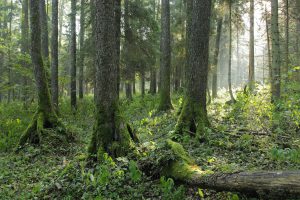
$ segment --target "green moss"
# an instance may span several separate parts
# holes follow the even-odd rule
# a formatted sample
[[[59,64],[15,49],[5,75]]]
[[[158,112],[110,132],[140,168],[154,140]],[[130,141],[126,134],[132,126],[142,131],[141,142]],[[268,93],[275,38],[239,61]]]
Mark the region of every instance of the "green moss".
[[[205,130],[205,128],[209,126],[209,119],[208,121],[207,113],[202,109],[201,108],[202,106],[189,98],[187,98],[184,103],[178,120],[176,125],[175,132],[176,134],[180,134],[181,135],[187,133],[195,133],[197,137],[201,137],[201,136]]]
[[[195,160],[194,159],[190,157],[181,144],[178,143],[171,140],[167,140],[167,144],[170,149],[171,147],[171,149],[176,157],[180,160],[184,161],[186,163],[191,165],[195,164]]]
[[[175,155],[176,159],[169,164],[169,165],[165,167],[163,171],[163,175],[169,176],[172,177],[177,180],[188,181],[193,181],[195,175],[199,176],[204,176],[209,175],[214,173],[211,171],[203,171],[200,167],[195,164],[195,160],[190,156],[188,154],[184,149],[182,145],[178,143],[174,142],[170,140],[167,140],[167,145],[172,151]]]

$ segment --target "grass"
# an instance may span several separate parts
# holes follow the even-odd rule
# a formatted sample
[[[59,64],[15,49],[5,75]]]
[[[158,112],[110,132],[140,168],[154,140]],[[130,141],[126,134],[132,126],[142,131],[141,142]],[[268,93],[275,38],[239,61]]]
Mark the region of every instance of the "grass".
[[[13,152],[19,137],[29,123],[35,108],[34,104],[25,110],[22,103],[0,104],[0,199],[131,199],[199,199],[203,197],[207,199],[248,199],[243,195],[224,192],[218,193],[214,191],[176,185],[173,181],[166,178],[156,179],[151,178],[139,171],[138,164],[129,158],[121,158],[115,161],[106,156],[106,163],[100,165],[95,171],[90,171],[83,168],[84,161],[87,145],[90,140],[94,121],[93,116],[94,107],[92,97],[87,97],[79,102],[77,115],[72,114],[68,99],[61,99],[60,113],[64,123],[76,133],[77,141],[61,154],[51,153],[51,149],[44,151],[47,147],[39,148],[29,147],[17,154]],[[139,137],[143,146],[149,146],[157,144],[167,139],[176,137],[195,159],[198,165],[207,170],[229,172],[251,170],[299,169],[300,138],[297,127],[299,110],[294,102],[299,100],[299,96],[292,96],[275,106],[269,103],[269,97],[266,92],[267,88],[261,87],[256,95],[249,95],[237,94],[238,103],[234,105],[226,105],[225,100],[228,96],[220,94],[219,98],[209,106],[209,116],[213,126],[206,130],[204,142],[196,141],[189,136],[177,136],[173,134],[182,98],[179,94],[172,97],[172,102],[175,109],[167,113],[158,113],[156,109],[158,105],[158,96],[147,95],[143,98],[136,96],[132,102],[121,100],[121,114],[131,125]],[[284,124],[277,123],[284,120],[289,122]]]

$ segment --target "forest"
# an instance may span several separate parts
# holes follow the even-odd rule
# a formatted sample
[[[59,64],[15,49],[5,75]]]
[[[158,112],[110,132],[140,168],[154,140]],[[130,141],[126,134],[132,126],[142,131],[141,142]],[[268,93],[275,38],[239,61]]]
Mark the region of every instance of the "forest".
[[[300,0],[77,0],[0,0],[0,199],[59,199],[132,200],[138,199],[176,200],[191,199],[216,200],[300,200]]]

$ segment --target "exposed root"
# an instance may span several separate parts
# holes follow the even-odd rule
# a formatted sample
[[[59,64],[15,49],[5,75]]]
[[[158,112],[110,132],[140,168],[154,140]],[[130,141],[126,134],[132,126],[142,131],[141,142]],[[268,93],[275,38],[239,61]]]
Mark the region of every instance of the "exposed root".
[[[52,144],[54,147],[58,145],[60,146],[67,143],[71,142],[75,138],[73,136],[65,127],[59,120],[56,115],[50,116],[52,115],[45,116],[45,114],[41,112],[36,112],[31,122],[19,140],[18,149],[22,149],[25,145],[26,143],[36,145],[40,145],[47,142],[48,143],[54,143],[54,140],[56,144]]]

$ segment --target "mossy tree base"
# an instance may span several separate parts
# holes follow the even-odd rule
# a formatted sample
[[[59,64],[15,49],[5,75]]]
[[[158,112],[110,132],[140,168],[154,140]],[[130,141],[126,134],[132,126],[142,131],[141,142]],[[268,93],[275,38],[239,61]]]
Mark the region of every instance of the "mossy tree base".
[[[273,199],[281,199],[289,197],[300,197],[300,171],[275,171],[253,172],[220,173],[215,173],[211,171],[205,171],[196,165],[194,160],[188,154],[181,145],[168,139],[166,144],[172,151],[176,158],[176,159],[165,166],[162,175],[168,176],[187,184],[203,188],[212,189],[219,191],[232,191],[244,193],[248,195],[260,197],[267,197]]]
[[[135,142],[138,142],[138,138],[132,131],[129,125],[124,123],[117,123],[119,128],[111,128],[116,126],[112,124],[104,124],[98,123],[96,124],[88,150],[89,156],[88,160],[95,160],[93,161],[101,160],[101,156],[105,153],[114,158],[125,156],[129,153],[131,153],[135,147]]]
[[[23,147],[26,143],[38,145],[42,143],[44,137],[48,137],[47,134],[42,133],[47,132],[47,130],[52,130],[58,135],[63,137],[61,138],[65,138],[66,142],[72,140],[72,136],[68,132],[65,127],[59,120],[56,114],[45,114],[42,112],[37,111],[39,112],[36,112],[31,122],[28,126],[26,130],[21,137],[19,141],[19,147]]]
[[[175,133],[181,135],[188,133],[194,136],[201,137],[205,130],[205,127],[209,127],[209,122],[206,111],[201,109],[202,108],[204,107],[200,105],[201,104],[195,102],[188,98],[185,101],[180,113],[175,130]]]

